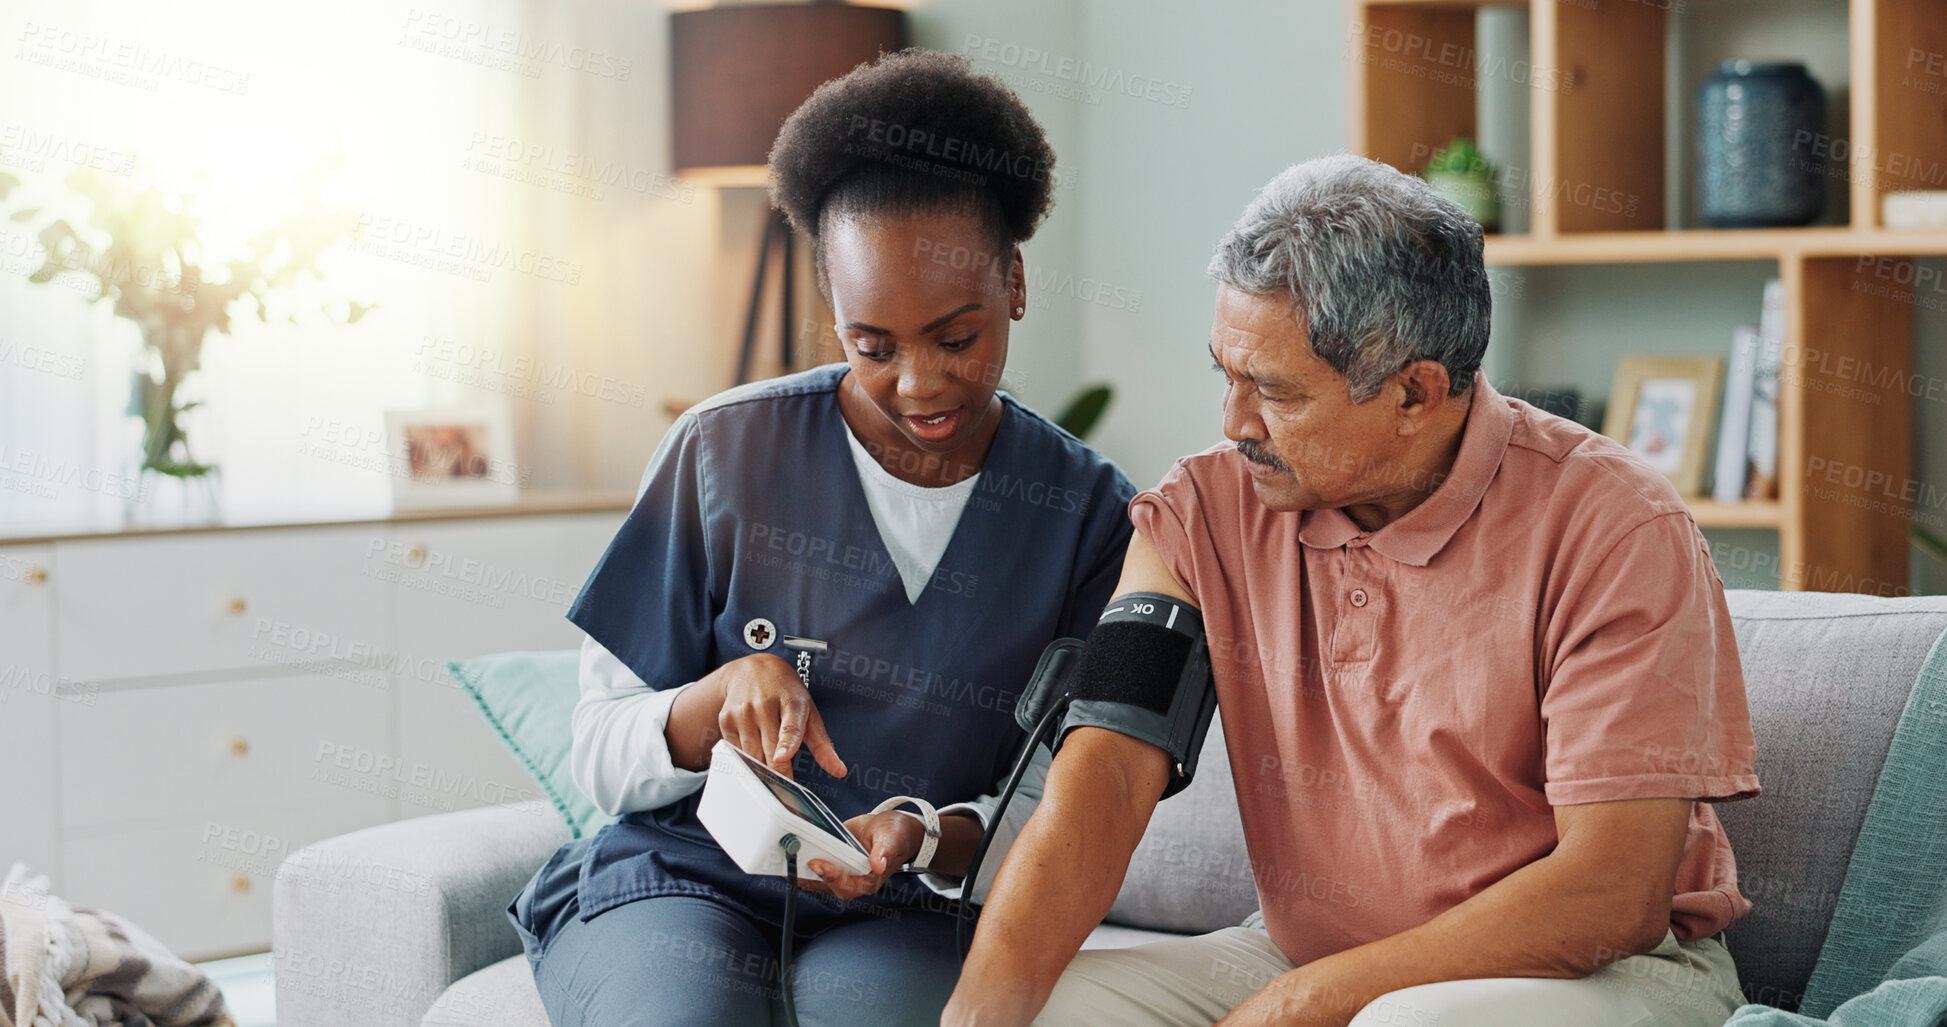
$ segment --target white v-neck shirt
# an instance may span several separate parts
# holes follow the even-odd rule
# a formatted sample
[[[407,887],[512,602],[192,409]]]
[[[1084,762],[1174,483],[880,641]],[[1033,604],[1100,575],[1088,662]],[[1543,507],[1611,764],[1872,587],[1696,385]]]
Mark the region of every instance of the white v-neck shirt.
[[[957,484],[932,489],[900,480],[877,462],[849,428],[844,433],[858,471],[869,510],[883,542],[901,578],[910,604],[917,602],[949,546],[959,520],[980,476],[978,472]]]

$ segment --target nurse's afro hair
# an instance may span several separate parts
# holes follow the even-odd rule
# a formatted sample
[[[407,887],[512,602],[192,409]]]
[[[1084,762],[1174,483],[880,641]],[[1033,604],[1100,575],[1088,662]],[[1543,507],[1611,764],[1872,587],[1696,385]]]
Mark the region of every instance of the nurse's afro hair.
[[[1000,252],[1030,238],[1052,205],[1055,156],[1039,123],[1010,89],[995,77],[975,72],[966,58],[936,51],[909,49],[882,56],[820,86],[784,123],[768,159],[770,198],[795,228],[817,242],[829,218],[967,214],[983,220]]]

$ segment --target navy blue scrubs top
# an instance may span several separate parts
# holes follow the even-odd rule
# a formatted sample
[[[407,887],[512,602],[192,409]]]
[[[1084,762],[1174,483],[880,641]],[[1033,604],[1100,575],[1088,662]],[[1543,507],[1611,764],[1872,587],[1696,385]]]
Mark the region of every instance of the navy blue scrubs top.
[[[843,819],[866,813],[886,797],[908,793],[942,806],[996,791],[1024,740],[1011,711],[1046,643],[1060,636],[1085,637],[1111,596],[1132,530],[1125,511],[1135,491],[1114,464],[1007,395],[993,444],[949,545],[920,598],[911,603],[871,516],[839,413],[836,388],[849,367],[837,364],[731,390],[678,419],[652,460],[640,498],[570,610],[569,618],[654,689],[674,688],[755,651],[796,657],[777,644],[762,651],[745,642],[746,623],[767,618],[781,635],[822,639],[831,648],[812,662],[810,692],[849,774],[834,779],[800,749],[793,772]],[[694,816],[700,792],[663,808],[624,815],[584,848],[577,892],[583,920],[638,898],[669,895],[705,896],[775,924],[781,912],[783,878],[747,876],[724,854]],[[809,937],[851,915],[944,910],[947,904],[911,875],[898,875],[877,895],[845,903],[812,892],[802,895],[797,930]]]

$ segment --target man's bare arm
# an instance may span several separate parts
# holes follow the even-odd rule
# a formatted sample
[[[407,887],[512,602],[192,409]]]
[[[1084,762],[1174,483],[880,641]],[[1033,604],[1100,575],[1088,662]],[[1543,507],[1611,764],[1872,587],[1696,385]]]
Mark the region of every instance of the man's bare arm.
[[[1161,748],[1103,729],[1083,726],[1070,733],[1051,765],[1041,803],[1011,848],[995,880],[968,958],[942,1023],[954,1027],[1028,1024],[1045,1004],[1060,975],[1116,899],[1128,862],[1171,775],[1168,755]],[[1195,602],[1171,574],[1151,544],[1139,532],[1133,535],[1115,595],[1145,590]]]

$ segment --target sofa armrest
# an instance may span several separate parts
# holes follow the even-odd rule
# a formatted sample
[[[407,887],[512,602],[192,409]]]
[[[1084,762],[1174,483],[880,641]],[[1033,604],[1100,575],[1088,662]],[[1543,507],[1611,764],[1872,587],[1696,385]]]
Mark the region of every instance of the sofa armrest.
[[[519,938],[503,911],[527,880],[570,836],[558,813],[544,801],[463,810],[393,822],[325,840],[295,852],[280,865],[274,888],[273,940],[277,1020],[281,1027],[338,1027],[351,1024],[414,1026],[451,983],[477,969],[521,952]]]

